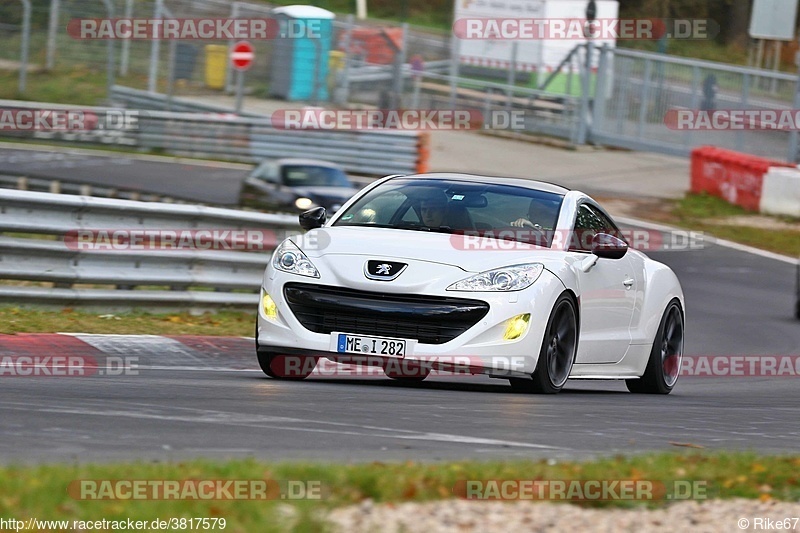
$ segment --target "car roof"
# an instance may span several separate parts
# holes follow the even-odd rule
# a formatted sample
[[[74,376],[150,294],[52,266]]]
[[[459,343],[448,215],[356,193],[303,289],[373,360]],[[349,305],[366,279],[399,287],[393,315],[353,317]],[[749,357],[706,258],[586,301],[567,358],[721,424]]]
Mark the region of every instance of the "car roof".
[[[341,167],[335,163],[327,161],[314,159],[296,158],[281,158],[283,159],[272,160],[276,163],[280,165],[310,165],[317,166],[340,169]]]
[[[391,178],[420,179],[434,179],[456,181],[517,186],[561,195],[565,195],[571,190],[561,186],[547,182],[522,178],[491,176],[472,174],[439,172],[399,176]]]

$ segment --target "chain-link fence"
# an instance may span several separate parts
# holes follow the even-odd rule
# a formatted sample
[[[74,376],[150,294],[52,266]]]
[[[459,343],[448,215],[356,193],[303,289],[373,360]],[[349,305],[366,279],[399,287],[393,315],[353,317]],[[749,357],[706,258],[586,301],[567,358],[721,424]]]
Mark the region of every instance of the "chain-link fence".
[[[792,138],[797,133],[787,130],[770,130],[764,123],[751,129],[726,123],[712,124],[702,122],[715,110],[740,111],[792,111],[798,76],[717,63],[620,49],[600,49],[602,68],[598,71],[598,88],[595,98],[591,139],[596,142],[618,146],[685,155],[696,145],[713,145],[751,154],[781,159],[795,160]],[[691,111],[684,122],[677,120],[678,111]]]
[[[280,106],[326,105],[359,107],[475,110],[489,116],[496,111],[522,111],[525,115],[525,131],[557,136],[578,143],[583,141],[683,155],[699,144],[711,144],[753,154],[782,159],[796,159],[797,132],[762,129],[698,129],[680,126],[669,120],[680,110],[793,110],[798,78],[794,75],[624,49],[594,48],[591,74],[585,75],[585,46],[579,44],[553,72],[530,72],[515,54],[500,65],[477,65],[466,63],[451,32],[419,28],[394,22],[353,20],[350,15],[333,19],[325,46],[314,43],[312,55],[301,61],[286,59],[292,45],[278,38],[250,39],[254,47],[254,61],[244,78],[244,92],[251,97],[297,100]],[[195,96],[210,104],[232,107],[236,78],[228,57],[234,39],[76,39],[75,24],[89,19],[274,19],[272,5],[218,0],[0,0],[0,70],[15,71],[21,62],[28,62],[28,76],[20,76],[20,84],[28,86],[17,95],[27,99],[36,87],[48,99],[95,104],[103,102],[83,96],[91,88],[102,96],[114,84],[165,94],[172,98]],[[277,89],[305,63],[316,63],[312,80],[303,82],[315,86],[311,97],[292,97]],[[38,71],[49,71],[58,76],[38,75]]]

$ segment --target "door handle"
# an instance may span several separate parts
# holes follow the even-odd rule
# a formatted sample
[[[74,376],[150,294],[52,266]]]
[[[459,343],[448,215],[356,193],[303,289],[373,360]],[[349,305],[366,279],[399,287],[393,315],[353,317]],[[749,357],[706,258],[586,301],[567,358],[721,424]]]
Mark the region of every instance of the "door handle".
[[[630,278],[623,280],[623,285],[628,289],[630,289],[633,285],[635,280],[631,278]]]

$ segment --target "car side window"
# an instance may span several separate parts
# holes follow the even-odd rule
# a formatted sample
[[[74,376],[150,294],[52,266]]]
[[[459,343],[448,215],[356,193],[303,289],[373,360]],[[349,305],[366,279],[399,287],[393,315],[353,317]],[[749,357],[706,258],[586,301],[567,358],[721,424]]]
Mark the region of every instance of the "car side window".
[[[601,211],[595,207],[587,204],[587,208],[591,210],[594,215],[601,221],[602,228],[602,232],[614,235],[619,232],[615,224]]]
[[[278,164],[273,162],[267,161],[258,166],[253,172],[252,176],[262,181],[274,183],[278,181]]]
[[[606,232],[607,226],[598,214],[603,215],[586,204],[581,204],[578,209],[574,229],[570,237],[571,240],[569,248],[570,251],[591,251],[592,247],[592,239],[598,233],[602,233]]]

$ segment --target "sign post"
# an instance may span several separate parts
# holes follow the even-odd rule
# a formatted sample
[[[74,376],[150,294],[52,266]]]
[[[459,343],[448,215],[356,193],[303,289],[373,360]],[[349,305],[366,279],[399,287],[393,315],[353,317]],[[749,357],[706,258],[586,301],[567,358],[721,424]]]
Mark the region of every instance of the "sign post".
[[[241,114],[244,85],[244,72],[251,67],[254,57],[254,49],[250,42],[246,41],[238,41],[233,47],[230,56],[231,64],[237,72],[236,99],[235,110],[236,114]]]

